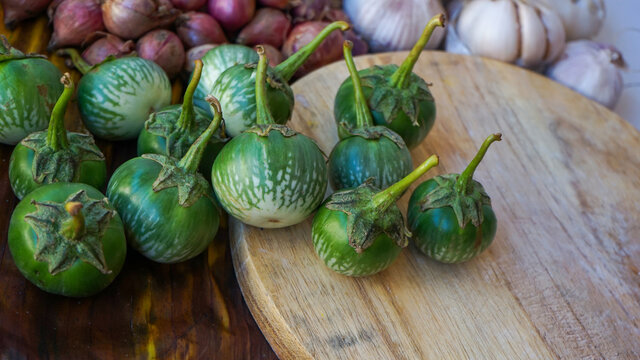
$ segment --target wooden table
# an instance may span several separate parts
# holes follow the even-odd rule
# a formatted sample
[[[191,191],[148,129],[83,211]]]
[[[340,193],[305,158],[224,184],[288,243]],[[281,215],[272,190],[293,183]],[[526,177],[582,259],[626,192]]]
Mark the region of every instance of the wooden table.
[[[10,215],[17,202],[11,190],[8,179],[8,167],[12,146],[0,145],[0,359],[43,359],[48,358],[71,359],[169,359],[200,358],[233,359],[276,359],[275,355],[256,325],[244,302],[233,271],[228,242],[228,230],[225,225],[207,252],[185,263],[173,265],[156,264],[144,258],[130,249],[125,265],[115,282],[99,295],[85,299],[71,299],[45,293],[24,279],[15,266],[7,245],[7,234]],[[51,30],[45,16],[24,22],[14,31],[9,31],[0,24],[0,33],[8,37],[13,45],[26,52],[44,53]],[[122,163],[135,155],[135,142],[110,143],[98,140],[98,145],[106,155],[109,175]],[[66,115],[67,129],[78,131],[82,129],[75,101]],[[70,71],[59,57],[54,56],[50,59],[63,71]],[[178,82],[174,87],[174,102],[178,102],[183,88]],[[79,81],[79,73],[73,72],[74,81]]]

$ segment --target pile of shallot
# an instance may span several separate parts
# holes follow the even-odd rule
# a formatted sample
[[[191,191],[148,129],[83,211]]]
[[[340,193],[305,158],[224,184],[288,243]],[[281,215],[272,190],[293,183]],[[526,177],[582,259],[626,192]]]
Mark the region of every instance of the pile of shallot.
[[[4,11],[6,25],[11,28],[18,22],[38,15],[46,10],[53,28],[48,50],[53,51],[69,47],[83,47],[82,55],[91,65],[101,62],[109,56],[125,56],[135,51],[140,57],[154,61],[164,69],[171,78],[183,71],[192,71],[193,61],[202,57],[206,52],[219,44],[233,42],[252,47],[258,45],[264,46],[271,65],[275,66],[315,37],[329,22],[337,20],[349,20],[341,8],[341,2],[326,0],[52,0],[0,0]],[[342,58],[342,44],[345,38],[355,43],[354,54],[368,53],[368,45],[352,30],[343,35],[339,33],[331,35],[314,55],[297,74],[299,76],[319,67]]]

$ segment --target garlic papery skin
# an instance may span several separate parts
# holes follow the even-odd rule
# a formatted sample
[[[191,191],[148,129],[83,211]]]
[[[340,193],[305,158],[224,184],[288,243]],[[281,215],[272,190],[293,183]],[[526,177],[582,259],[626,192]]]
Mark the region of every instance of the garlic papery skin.
[[[561,57],[546,70],[546,75],[556,81],[611,109],[614,108],[620,96],[624,86],[621,70],[627,68],[620,52],[613,46],[599,43],[589,40],[576,40],[568,43],[564,52]]]
[[[425,26],[432,17],[440,13],[444,13],[444,9],[439,0],[344,0],[343,9],[350,19],[354,29],[367,42],[373,52],[410,50],[420,37]],[[441,28],[436,28],[425,48],[433,49],[439,46],[445,34],[445,30]]]
[[[563,24],[567,41],[579,39],[586,39],[594,37],[600,31],[606,15],[604,0],[528,0],[530,3],[543,5],[554,11],[560,18]]]
[[[460,48],[466,47],[471,54],[478,55],[531,68],[551,62],[560,55],[565,45],[565,35],[561,20],[557,15],[547,8],[530,5],[522,0],[474,0],[464,2],[456,15],[451,20],[450,27],[455,31],[452,41],[447,42],[447,51],[455,47],[454,51],[460,52]],[[459,40],[460,44],[454,40]]]

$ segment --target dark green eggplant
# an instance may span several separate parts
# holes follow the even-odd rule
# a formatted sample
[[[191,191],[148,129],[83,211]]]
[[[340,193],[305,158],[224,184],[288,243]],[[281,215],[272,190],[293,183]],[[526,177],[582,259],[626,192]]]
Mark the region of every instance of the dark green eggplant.
[[[137,149],[138,156],[148,153],[161,154],[178,158],[183,157],[194,142],[206,129],[210,122],[210,117],[206,111],[194,106],[193,101],[194,92],[199,82],[203,64],[201,60],[196,60],[194,73],[185,92],[182,105],[172,105],[152,114],[146,122],[138,138]],[[218,132],[212,136],[206,146],[200,166],[200,171],[205,177],[209,178],[213,161],[226,142],[223,126],[220,126]]]
[[[341,190],[331,195],[317,211],[312,224],[312,238],[315,251],[325,264],[334,271],[347,276],[368,276],[379,272],[390,266],[400,253],[403,247],[407,246],[410,234],[404,224],[403,216],[396,204],[397,200],[413,182],[430,169],[438,164],[438,157],[433,155],[403,179],[384,190],[380,190],[368,181],[356,188]]]
[[[330,155],[328,163],[330,184],[335,190],[356,187],[363,183],[368,179],[373,178],[372,183],[376,188],[384,189],[406,176],[413,169],[412,160],[409,150],[400,136],[385,126],[374,126],[371,113],[363,94],[357,70],[351,52],[353,45],[349,40],[344,42],[344,56],[355,89],[354,93],[356,108],[356,123],[354,127],[344,122],[340,122],[341,126],[346,126],[345,131],[351,135],[344,138],[335,146]]]
[[[501,140],[501,134],[497,133],[490,136],[485,140],[477,154],[462,174],[448,174],[435,177],[419,185],[411,196],[408,211],[408,220],[415,244],[424,253],[435,260],[446,263],[458,263],[470,260],[482,252],[492,243],[497,227],[497,219],[491,205],[491,201],[481,184],[473,179],[473,173],[484,156],[491,143]]]
[[[0,93],[0,143],[11,145],[15,145],[26,136],[33,132],[46,129],[53,107],[63,91],[63,87],[59,81],[62,75],[58,69],[41,55],[31,54],[25,54],[11,46],[5,36],[0,36],[0,78],[2,82]]]
[[[371,109],[375,124],[387,126],[402,137],[410,150],[420,144],[427,135],[434,123],[436,115],[436,104],[426,82],[412,71],[414,66],[428,41],[435,27],[444,26],[445,20],[444,15],[440,14],[431,19],[427,25],[422,35],[400,67],[394,64],[370,67],[359,72],[364,94]],[[337,123],[345,122],[351,126],[355,126],[357,122],[356,112],[357,107],[354,101],[354,90],[351,78],[347,78],[341,85],[336,95],[334,107],[334,116]],[[350,136],[344,129],[339,127],[339,137],[344,138]]]
[[[99,189],[103,188],[106,181],[106,170],[105,157],[95,143],[91,135],[66,131],[64,125],[64,117],[68,103],[74,92],[74,85],[68,73],[59,80],[64,86],[64,90],[52,111],[48,130],[32,133],[17,144],[12,153],[9,165],[9,180],[15,196],[20,199],[37,188],[47,184],[59,182],[76,182],[88,184]]]
[[[231,215],[247,224],[265,228],[280,228],[299,223],[309,216],[322,201],[327,187],[327,169],[323,154],[313,140],[283,125],[276,124],[268,106],[266,86],[267,60],[262,47],[258,46],[259,60],[256,73],[254,90],[257,114],[251,116],[257,118],[257,124],[230,140],[217,157],[212,168],[211,179],[216,195],[225,210]]]
[[[233,138],[257,123],[255,95],[255,85],[256,63],[252,64],[239,64],[226,69],[217,79],[212,89],[212,95],[219,99],[225,112],[225,122],[227,134]],[[331,32],[340,29],[345,32],[350,26],[344,21],[336,21],[326,27],[308,44],[295,53],[286,60],[273,68],[269,68],[267,72],[267,101],[270,107],[272,116],[276,124],[285,124],[291,117],[294,104],[294,96],[288,82],[299,68],[318,47]]]
[[[118,58],[109,57],[101,63],[91,66],[83,60],[76,49],[66,49],[59,52],[70,56],[75,66],[83,75],[78,87],[77,97],[80,114],[85,125],[89,131],[97,137],[113,141],[135,139],[139,134],[150,114],[159,110],[169,105],[171,101],[171,84],[165,72],[156,64],[151,61],[134,56]]]
[[[120,215],[124,224],[128,241],[133,248],[151,260],[163,263],[174,263],[191,259],[204,251],[214,238],[218,230],[220,218],[218,207],[210,184],[197,170],[210,138],[215,134],[222,120],[221,110],[215,98],[208,97],[215,109],[214,119],[206,130],[193,144],[181,159],[159,154],[145,154],[127,161],[116,170],[110,180],[107,189],[107,196]]]

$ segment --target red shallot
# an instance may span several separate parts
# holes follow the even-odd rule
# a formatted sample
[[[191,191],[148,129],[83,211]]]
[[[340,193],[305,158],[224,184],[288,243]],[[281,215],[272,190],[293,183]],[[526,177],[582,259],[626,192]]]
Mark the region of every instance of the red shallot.
[[[180,15],[176,21],[176,31],[179,37],[187,48],[195,47],[203,44],[212,43],[219,44],[228,42],[223,30],[217,21],[208,14],[199,12],[188,12]]]
[[[150,30],[170,24],[175,20],[179,13],[173,6],[169,0],[103,0],[102,8],[104,24],[109,32],[125,39],[135,39]]]
[[[109,56],[121,57],[122,56],[131,53],[135,48],[134,42],[130,40],[126,41],[126,42],[114,35],[102,32],[97,32],[89,39],[92,40],[98,36],[100,39],[95,40],[90,46],[86,48],[82,54],[82,56],[89,64],[93,65],[98,64],[105,60]]]
[[[233,32],[239,30],[254,17],[256,5],[255,0],[209,0],[208,5],[209,14],[215,18],[223,27],[226,31]]]
[[[342,51],[343,35],[339,32],[332,32],[311,55],[300,69],[296,72],[296,76],[301,76],[313,70],[322,66],[341,59],[343,55]],[[288,57],[313,40],[329,23],[318,21],[311,21],[298,24],[291,31],[282,49],[283,54]]]
[[[51,2],[51,0],[0,0],[4,14],[4,20],[5,26],[9,29],[13,29],[16,23],[23,20],[37,16],[44,11]]]
[[[185,59],[185,52],[182,43],[176,34],[168,30],[161,29],[154,30],[146,34],[138,41],[136,49],[138,54],[141,58],[147,59],[153,61],[161,67],[167,74],[171,78],[178,74],[183,66]]]
[[[53,24],[53,32],[47,50],[52,51],[58,48],[68,46],[80,46],[87,36],[97,31],[104,30],[104,26],[100,4],[100,0],[55,0],[48,9],[48,14],[50,19]]]
[[[172,4],[177,8],[186,11],[194,11],[203,8],[207,1],[208,0],[171,0]]]
[[[290,18],[283,12],[279,10],[271,8],[262,8],[257,11],[256,15],[250,23],[244,27],[237,37],[236,42],[242,44],[250,46],[261,44],[269,44],[279,49],[283,44],[291,27]]]

